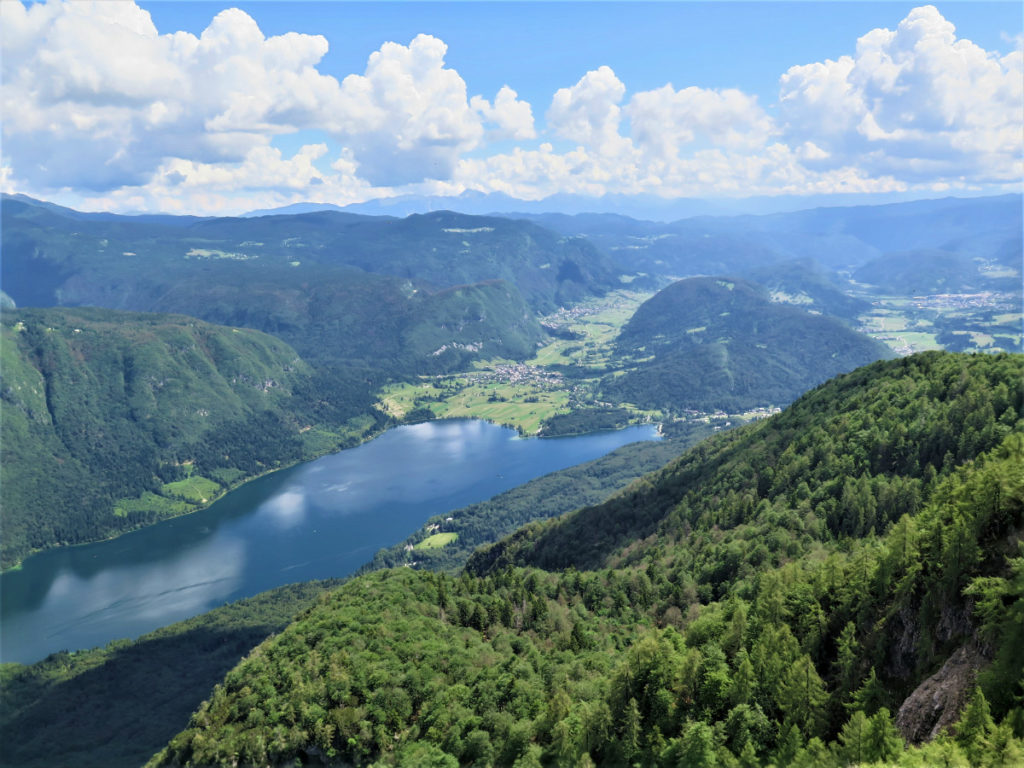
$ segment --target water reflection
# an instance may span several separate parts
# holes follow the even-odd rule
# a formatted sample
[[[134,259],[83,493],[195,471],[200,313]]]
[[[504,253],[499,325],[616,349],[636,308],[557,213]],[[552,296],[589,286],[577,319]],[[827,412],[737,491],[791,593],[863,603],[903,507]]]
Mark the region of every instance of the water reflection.
[[[259,507],[258,513],[272,521],[280,529],[294,528],[302,524],[306,517],[307,510],[306,495],[302,490],[296,487],[292,487],[267,501]]]
[[[428,517],[478,502],[548,472],[593,459],[631,441],[656,438],[653,426],[557,440],[520,440],[514,431],[482,422],[433,422],[397,428],[362,446],[263,477],[228,494],[205,511],[156,525],[109,542],[48,552],[28,559],[22,570],[0,576],[0,660],[30,662],[62,648],[74,649],[101,644],[118,637],[135,636],[226,602],[294,581],[346,576],[369,560],[377,549],[394,544],[417,529]]]
[[[108,642],[111,638],[109,626],[119,627],[119,635],[132,636],[185,616],[195,615],[221,603],[236,590],[245,567],[245,549],[241,542],[208,540],[175,556],[148,565],[113,567],[83,578],[68,567],[59,571],[42,600],[40,610],[5,618],[0,659],[9,660],[35,657],[34,649],[45,648],[47,653],[62,647],[86,647]]]

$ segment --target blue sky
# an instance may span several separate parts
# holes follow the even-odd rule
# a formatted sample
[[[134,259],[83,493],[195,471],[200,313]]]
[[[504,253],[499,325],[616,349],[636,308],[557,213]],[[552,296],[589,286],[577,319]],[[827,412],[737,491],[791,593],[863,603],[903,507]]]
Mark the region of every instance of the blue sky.
[[[537,200],[551,194],[649,194],[670,197],[965,192],[1018,190],[1022,174],[1022,12],[1019,3],[957,2],[929,6],[895,2],[425,3],[256,2],[22,3],[0,3],[3,26],[3,188],[92,209],[234,212],[304,200],[343,203],[399,194],[456,194],[469,189]]]

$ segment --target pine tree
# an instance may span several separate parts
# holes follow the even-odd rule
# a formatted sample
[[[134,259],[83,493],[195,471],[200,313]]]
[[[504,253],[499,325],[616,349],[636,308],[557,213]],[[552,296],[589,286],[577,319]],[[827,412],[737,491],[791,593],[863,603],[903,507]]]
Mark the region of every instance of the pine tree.
[[[642,729],[641,715],[635,698],[630,698],[626,710],[622,733],[622,746],[627,760],[631,761],[639,754],[640,748]]]
[[[869,736],[870,724],[868,719],[861,710],[857,710],[851,716],[839,734],[839,755],[846,765],[859,765],[870,760],[870,741]]]
[[[872,667],[868,676],[858,690],[854,692],[847,707],[850,712],[859,710],[867,714],[874,714],[886,701],[886,692],[884,686],[878,681],[874,667]]]
[[[791,723],[783,727],[782,733],[779,739],[777,748],[773,756],[773,762],[779,766],[787,766],[792,764],[804,746],[804,741],[799,728],[794,724]]]
[[[855,667],[859,650],[859,644],[856,639],[856,627],[851,620],[845,626],[841,632],[837,642],[836,658],[833,664],[835,674],[837,690],[841,692],[848,692],[852,687],[856,671]]]
[[[978,764],[984,751],[985,743],[987,738],[994,728],[994,724],[990,712],[989,705],[980,687],[976,686],[973,694],[964,711],[956,728],[956,741],[963,749],[969,760],[972,764]]]
[[[825,708],[829,699],[823,683],[815,668],[810,656],[803,654],[785,673],[778,692],[777,703],[785,719],[798,725],[806,736],[811,737],[819,734],[825,721]]]
[[[738,654],[735,672],[732,676],[732,682],[729,692],[729,701],[734,707],[748,702],[752,699],[756,682],[756,678],[753,666],[745,649],[741,649]]]
[[[886,762],[895,760],[904,749],[903,739],[893,723],[889,710],[883,706],[869,719],[868,738],[868,755],[870,760]]]

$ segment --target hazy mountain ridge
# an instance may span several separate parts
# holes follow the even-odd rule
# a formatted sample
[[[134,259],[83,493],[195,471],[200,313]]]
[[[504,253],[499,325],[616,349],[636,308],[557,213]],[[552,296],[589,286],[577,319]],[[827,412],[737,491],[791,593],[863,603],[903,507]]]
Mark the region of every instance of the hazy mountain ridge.
[[[528,219],[561,232],[586,236],[614,257],[626,270],[681,276],[729,273],[744,277],[769,264],[808,258],[830,270],[853,270],[888,253],[916,249],[945,249],[962,255],[966,260],[995,261],[1002,264],[1020,263],[1021,197],[1013,194],[980,198],[949,198],[873,205],[818,208],[762,215],[701,215],[669,222],[640,220],[613,214],[527,214]],[[969,275],[978,275],[978,262],[967,265]]]
[[[533,315],[618,285],[616,268],[584,240],[567,239],[529,223],[441,213],[401,220],[373,218],[333,212],[245,219],[200,219],[178,227],[126,217],[76,219],[50,207],[7,197],[3,202],[4,287],[19,306],[96,305],[119,309],[185,313],[213,322],[251,327],[283,337],[313,363],[370,365],[399,373],[451,369],[479,357],[526,357],[543,335]]]

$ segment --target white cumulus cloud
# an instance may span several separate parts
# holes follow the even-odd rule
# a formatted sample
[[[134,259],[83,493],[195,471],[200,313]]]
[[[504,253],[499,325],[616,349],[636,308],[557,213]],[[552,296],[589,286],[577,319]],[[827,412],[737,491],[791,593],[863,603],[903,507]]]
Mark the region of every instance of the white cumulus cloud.
[[[74,187],[100,191],[146,183],[165,158],[178,157],[202,163],[242,161],[254,147],[267,146],[275,135],[317,124],[319,105],[339,90],[336,79],[318,73],[314,66],[328,49],[324,37],[292,34],[266,39],[250,16],[234,8],[218,14],[199,38],[187,33],[159,35],[148,13],[131,3],[94,2],[50,3],[24,7],[18,2],[2,2],[4,149],[17,177],[40,189]]]
[[[678,156],[680,150],[693,142],[740,149],[756,149],[763,146],[774,131],[773,121],[759,105],[756,97],[735,89],[717,90],[689,87],[676,91],[670,83],[659,89],[637,93],[631,99],[627,109],[631,124],[631,134],[636,144],[657,157],[669,161]]]
[[[0,3],[3,48],[2,95],[5,164],[20,184],[39,191],[70,188],[100,193],[150,184],[172,159],[211,174],[213,164],[245,164],[256,149],[268,150],[275,136],[307,129],[320,131],[337,141],[363,181],[385,187],[450,176],[461,154],[479,145],[484,135],[483,119],[514,138],[533,136],[531,108],[508,87],[499,91],[493,106],[481,99],[482,111],[470,106],[462,77],[443,63],[447,46],[437,38],[420,34],[407,46],[389,42],[370,54],[365,71],[339,80],[317,69],[329,46],[324,36],[290,33],[266,38],[253,18],[238,8],[218,13],[199,37],[185,32],[159,34],[148,12],[129,2],[51,2],[26,6],[16,1]],[[247,174],[247,169],[222,167],[214,176]]]
[[[575,142],[600,155],[615,156],[627,153],[632,149],[631,142],[620,134],[622,110],[619,105],[627,89],[609,66],[602,66],[595,70],[589,71],[572,87],[559,89],[554,95],[546,116],[548,127],[555,135]]]
[[[891,173],[910,182],[968,179],[980,183],[1019,180],[1024,172],[1020,157],[1024,146],[1024,73],[1020,49],[1006,56],[996,55],[965,39],[957,38],[955,27],[932,5],[913,9],[895,30],[875,29],[858,39],[855,55],[791,68],[780,79],[780,111],[787,139],[793,142],[811,141],[823,155],[821,161],[827,168],[852,163],[872,174]]]
[[[955,28],[933,5],[916,8],[894,27],[870,30],[857,39],[855,54],[794,66],[781,74],[776,105],[736,88],[710,89],[686,83],[632,92],[610,67],[597,62],[574,83],[555,90],[542,120],[509,84],[489,98],[468,95],[465,79],[446,63],[448,48],[441,39],[422,33],[407,43],[386,42],[369,54],[363,72],[336,76],[321,71],[329,43],[324,36],[292,33],[267,37],[249,14],[234,8],[217,14],[201,34],[159,32],[148,12],[129,1],[55,0],[25,6],[18,0],[0,1],[2,146],[1,187],[108,210],[139,209],[200,212],[238,211],[306,200],[342,203],[398,194],[456,194],[464,190],[498,191],[529,200],[563,192],[588,195],[648,193],[667,196],[754,195],[1018,185],[1024,174],[1024,41],[1008,54],[994,53],[958,36]],[[303,141],[276,139],[302,132]]]
[[[536,134],[531,105],[527,102],[519,100],[517,92],[506,85],[500,89],[494,101],[493,105],[481,96],[474,96],[470,102],[471,106],[488,122],[496,126],[490,138],[503,139],[522,140],[536,138]]]
[[[350,75],[343,80],[338,98],[327,107],[327,129],[352,148],[362,176],[375,185],[394,186],[430,178],[447,178],[451,174],[460,155],[478,145],[484,132],[479,114],[468,104],[465,83],[456,71],[445,66],[444,59],[447,47],[442,40],[421,33],[407,47],[390,41],[371,55],[364,75]]]

